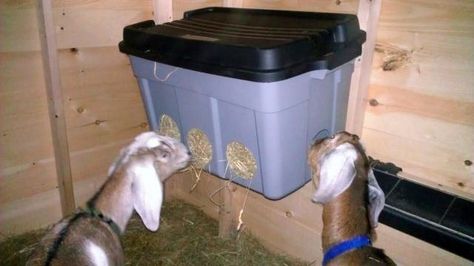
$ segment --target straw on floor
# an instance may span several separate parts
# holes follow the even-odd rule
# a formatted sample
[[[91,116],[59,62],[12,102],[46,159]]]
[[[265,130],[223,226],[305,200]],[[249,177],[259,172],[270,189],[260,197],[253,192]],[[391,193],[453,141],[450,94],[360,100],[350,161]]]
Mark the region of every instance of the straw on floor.
[[[164,204],[162,212],[161,224],[158,232],[150,232],[144,227],[138,217],[134,216],[130,222],[125,233],[122,237],[122,242],[126,258],[126,265],[306,265],[301,262],[284,256],[273,254],[265,249],[258,241],[249,234],[243,233],[238,240],[224,240],[217,237],[218,229],[218,223],[198,209],[181,201],[175,200]],[[28,256],[44,233],[44,229],[8,238],[0,244],[0,252],[2,260],[2,265],[24,265]]]

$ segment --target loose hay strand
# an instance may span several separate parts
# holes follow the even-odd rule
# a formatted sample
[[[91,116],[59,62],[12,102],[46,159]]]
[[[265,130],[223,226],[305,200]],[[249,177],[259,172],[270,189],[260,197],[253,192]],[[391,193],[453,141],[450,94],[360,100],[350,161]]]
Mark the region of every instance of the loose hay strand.
[[[171,137],[176,139],[180,141],[181,137],[180,131],[175,121],[169,116],[165,114],[163,114],[160,118],[160,125],[159,134],[162,135]]]
[[[242,144],[238,142],[234,141],[227,145],[226,154],[229,165],[231,169],[236,175],[245,179],[252,179],[256,173],[257,167],[255,158],[250,150]]]

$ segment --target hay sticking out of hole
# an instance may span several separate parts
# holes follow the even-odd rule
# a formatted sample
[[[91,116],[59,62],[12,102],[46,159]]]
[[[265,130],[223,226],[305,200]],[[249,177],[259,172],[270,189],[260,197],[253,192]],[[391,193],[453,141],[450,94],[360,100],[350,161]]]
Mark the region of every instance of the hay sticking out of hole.
[[[192,160],[191,167],[195,176],[195,182],[189,191],[191,192],[195,189],[200,180],[200,177],[204,168],[209,164],[212,159],[212,147],[207,136],[204,132],[196,128],[192,128],[188,133],[187,137],[187,141],[188,147],[192,155]]]
[[[246,148],[243,144],[234,141],[227,145],[226,154],[228,163],[230,168],[236,175],[245,179],[252,179],[254,176],[257,168],[256,161],[251,151]]]
[[[178,127],[175,121],[169,116],[165,114],[163,114],[160,118],[160,125],[159,134],[162,135],[171,137],[175,139],[179,140],[181,139],[181,135]]]
[[[212,147],[206,134],[202,131],[196,128],[192,128],[188,133],[187,138],[187,143],[190,151],[192,155],[192,165],[196,168],[200,169],[204,169],[208,165],[212,159]]]

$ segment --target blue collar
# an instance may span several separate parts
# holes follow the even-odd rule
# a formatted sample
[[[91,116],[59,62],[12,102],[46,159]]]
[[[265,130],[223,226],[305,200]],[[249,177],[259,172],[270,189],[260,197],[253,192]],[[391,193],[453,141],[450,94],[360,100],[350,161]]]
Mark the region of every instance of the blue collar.
[[[330,248],[325,252],[322,264],[324,266],[328,264],[331,260],[344,253],[348,251],[361,248],[366,246],[370,246],[371,245],[371,241],[369,237],[365,235],[359,235],[335,245]]]

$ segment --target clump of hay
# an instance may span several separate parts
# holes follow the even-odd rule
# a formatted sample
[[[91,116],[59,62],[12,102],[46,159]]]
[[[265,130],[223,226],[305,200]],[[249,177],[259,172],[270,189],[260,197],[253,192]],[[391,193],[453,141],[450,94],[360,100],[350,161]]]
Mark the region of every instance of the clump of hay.
[[[159,134],[162,135],[171,137],[176,139],[179,140],[181,139],[181,135],[178,127],[175,121],[169,116],[165,114],[163,114],[160,118],[160,125]]]
[[[29,256],[36,247],[43,236],[46,232],[45,228],[14,236],[9,236],[2,240],[1,240],[0,244],[1,264],[4,265],[25,265]]]
[[[218,223],[198,209],[181,201],[170,201],[163,205],[159,231],[151,232],[146,229],[137,215],[133,216],[128,225],[125,233],[121,236],[121,240],[125,255],[125,265],[227,265],[308,265],[300,261],[270,253],[252,236],[244,231],[237,240],[224,240],[218,237]],[[0,243],[0,250],[2,265],[25,265],[27,258],[40,239],[44,234],[44,229],[25,234],[10,237]]]
[[[189,191],[191,192],[195,189],[198,184],[200,180],[200,177],[204,168],[209,164],[212,158],[212,147],[206,134],[202,131],[196,128],[192,128],[188,133],[187,140],[188,147],[192,155],[191,169],[193,170],[195,177],[195,182]]]
[[[251,151],[246,148],[243,144],[234,141],[227,145],[226,154],[227,160],[230,168],[236,175],[245,179],[252,179],[256,172],[257,166],[256,161]]]
[[[204,132],[196,128],[192,128],[188,133],[187,137],[187,141],[188,147],[192,155],[192,165],[199,169],[203,169],[209,164],[212,159],[212,147],[207,136]]]
[[[377,43],[375,47],[375,51],[384,55],[382,59],[383,62],[381,68],[382,66],[383,71],[394,71],[407,65],[412,63],[413,54],[416,50],[409,50],[398,47],[397,46],[385,43]]]

